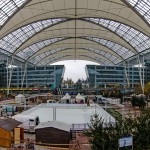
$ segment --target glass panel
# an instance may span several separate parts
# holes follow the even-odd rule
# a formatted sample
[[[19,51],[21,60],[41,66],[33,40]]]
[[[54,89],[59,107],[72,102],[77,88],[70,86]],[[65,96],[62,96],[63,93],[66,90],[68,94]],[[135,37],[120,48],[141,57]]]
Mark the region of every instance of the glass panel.
[[[104,65],[113,65],[113,63],[111,63],[111,62],[104,59],[99,58],[92,55],[88,55],[90,56],[87,56],[88,57],[97,61],[103,64]],[[83,56],[84,56],[84,55],[83,54]],[[86,56],[85,56],[85,57],[86,57]]]
[[[126,0],[128,3],[132,5],[134,9],[135,9],[146,19],[149,24],[150,24],[150,0]]]
[[[85,38],[99,43],[105,46],[115,52],[120,56],[124,58],[125,59],[126,59],[134,55],[134,53],[128,49],[114,42],[104,39],[93,37],[85,37]]]
[[[52,25],[53,24],[57,24],[55,23],[61,22],[67,19],[62,18],[60,19],[51,19],[39,21],[25,26],[20,28],[21,29],[18,29],[9,34],[0,40],[0,44],[2,41],[2,43],[0,47],[1,48],[3,49],[5,47],[5,49],[5,50],[10,52],[13,53],[14,51],[31,37],[47,27]],[[11,49],[9,48],[11,45]],[[6,45],[7,45],[6,48],[5,45]]]
[[[100,25],[105,27],[106,28],[107,28],[113,32],[121,37],[131,45],[139,52],[146,50],[148,48],[150,48],[150,45],[148,41],[150,41],[150,38],[144,34],[135,29],[123,24],[113,21],[105,19],[99,19],[99,22],[96,24],[100,24]],[[88,20],[88,21],[96,23],[95,22],[94,20],[98,18],[84,18],[84,20]]]
[[[18,8],[24,4],[27,0],[0,0],[0,26],[1,26],[6,22],[9,17],[10,19],[10,17]]]
[[[103,51],[91,48],[81,48],[92,52],[93,52],[97,54],[99,54],[105,57],[110,60],[116,64],[122,61],[122,60],[111,54]]]
[[[47,46],[63,39],[64,38],[56,38],[52,39],[48,39],[43,41],[41,41],[30,46],[24,49],[17,53],[17,56],[21,57],[26,60],[40,50]]]
[[[47,51],[38,55],[38,56],[33,57],[31,60],[29,60],[31,63],[36,64],[45,58],[51,55],[60,51],[66,50],[69,48],[58,48],[58,49]]]
[[[11,53],[8,52],[4,50],[0,49],[0,53],[5,54],[7,56],[11,56]]]
[[[66,57],[66,55],[61,55],[54,57],[50,59],[45,59],[47,60],[41,61],[38,65],[38,66],[42,66],[47,65],[54,61],[64,57]],[[69,56],[68,54],[67,56]]]

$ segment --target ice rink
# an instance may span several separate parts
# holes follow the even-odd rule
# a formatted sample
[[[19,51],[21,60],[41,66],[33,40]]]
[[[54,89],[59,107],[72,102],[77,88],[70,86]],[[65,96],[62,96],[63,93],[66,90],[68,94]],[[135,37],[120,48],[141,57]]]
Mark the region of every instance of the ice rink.
[[[38,105],[28,110],[21,113],[20,115],[27,115],[32,116],[30,115],[35,115],[39,116],[39,118],[40,122],[44,122],[51,121],[55,120],[63,122],[70,124],[83,124],[90,123],[91,116],[96,113],[97,114],[105,120],[105,122],[111,121],[109,122],[115,122],[115,119],[103,109],[103,108],[96,104],[92,104],[89,106],[88,106],[85,104],[54,104],[44,103],[39,105]]]

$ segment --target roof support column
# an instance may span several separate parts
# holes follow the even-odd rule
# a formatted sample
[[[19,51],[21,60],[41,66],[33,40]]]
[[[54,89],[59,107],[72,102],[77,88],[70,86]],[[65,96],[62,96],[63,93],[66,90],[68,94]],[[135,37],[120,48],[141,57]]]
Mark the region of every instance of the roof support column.
[[[138,69],[139,71],[140,83],[143,95],[144,93],[143,85],[142,76],[142,69],[140,68],[143,68],[139,65],[143,65],[142,64],[140,60],[140,55],[138,53],[137,58]]]
[[[130,87],[129,76],[128,72],[127,74],[127,68],[125,60],[124,62],[124,71],[127,83],[127,86]]]
[[[11,82],[12,76],[13,67],[12,67],[14,59],[13,57],[15,56],[12,55],[10,66],[10,71],[8,68],[9,71],[9,79],[7,89],[7,97],[9,95]],[[8,63],[7,66],[8,67]]]
[[[27,63],[26,61],[24,68],[24,74],[23,75],[21,84],[21,88],[23,88],[24,81],[27,70]]]
[[[95,79],[94,88],[98,87],[97,86],[96,78],[97,76],[96,77],[97,67],[95,65]]]
[[[130,69],[129,60],[127,63],[128,67],[127,65],[128,78],[128,83],[129,85],[128,85],[130,89],[130,84],[131,84],[130,81]]]
[[[9,62],[9,58],[7,56],[7,69],[6,67],[7,71],[7,82],[6,89],[8,86],[8,75],[9,77],[8,70],[9,72],[8,68]]]
[[[143,56],[143,60],[142,64],[143,72],[143,95],[144,93],[145,81],[145,67],[144,58],[144,54]]]

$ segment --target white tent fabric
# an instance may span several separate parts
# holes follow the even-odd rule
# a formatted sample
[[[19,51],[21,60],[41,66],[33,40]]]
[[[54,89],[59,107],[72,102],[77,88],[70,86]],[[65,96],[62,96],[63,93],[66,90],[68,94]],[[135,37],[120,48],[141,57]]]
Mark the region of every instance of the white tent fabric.
[[[65,96],[61,98],[61,103],[72,103],[71,97],[67,92]]]
[[[24,97],[24,95],[20,94],[15,97]]]
[[[24,103],[25,101],[25,96],[21,94],[20,94],[16,96],[15,97],[15,102],[18,103]]]
[[[79,94],[81,93],[78,93],[76,97],[77,100],[85,100],[85,98],[84,97]]]
[[[66,95],[60,99],[65,100],[72,98],[71,97],[67,92]]]

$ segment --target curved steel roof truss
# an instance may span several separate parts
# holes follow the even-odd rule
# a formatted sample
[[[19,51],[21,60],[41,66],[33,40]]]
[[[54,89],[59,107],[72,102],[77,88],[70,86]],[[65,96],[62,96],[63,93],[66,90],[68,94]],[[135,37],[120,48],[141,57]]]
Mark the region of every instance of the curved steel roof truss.
[[[103,19],[99,18],[85,18],[83,19],[94,23],[104,27],[105,28],[109,29],[112,33],[113,32],[122,38],[134,48],[137,53],[138,53],[146,49],[150,48],[150,37],[149,37],[135,29],[134,28],[121,23],[110,20]]]
[[[39,21],[22,27],[21,28],[14,31],[1,39],[0,40],[0,48],[5,49],[5,50],[10,52],[13,53],[24,43],[32,37],[43,30],[49,27],[64,21],[67,19],[64,18],[59,18],[55,19],[51,19]]]
[[[0,3],[0,11],[1,9],[0,16],[0,31],[8,21],[22,8],[31,1],[29,0],[1,0]]]
[[[133,54],[133,52],[129,51],[127,48],[123,47],[122,46],[118,44],[107,40],[94,37],[78,37],[76,38],[84,39],[99,43],[100,44],[108,48],[109,49],[108,52],[112,53],[112,54],[117,56],[118,58],[123,60],[128,58],[132,56]],[[30,47],[27,47],[21,51],[15,54],[18,56],[26,60],[30,60],[29,59],[34,57],[31,57],[35,55],[40,51],[42,51],[42,49],[52,44],[60,41],[70,39],[74,37],[63,37],[61,38],[57,37],[59,38],[55,38],[51,39],[53,38],[48,39],[35,43],[34,44],[29,46]]]
[[[36,65],[43,65],[41,66],[45,65],[50,64],[53,62],[53,63],[57,61],[54,60],[57,60],[63,57],[70,57],[70,60],[74,60],[74,56],[70,54],[66,55],[55,55],[54,57],[50,57],[50,56],[46,58],[44,58],[46,59],[42,61],[38,64]],[[97,57],[93,55],[89,55],[88,53],[88,55],[84,54],[78,56],[81,57],[79,56],[87,58],[87,61],[89,57],[91,59],[98,63],[105,65],[111,65],[109,64],[114,65],[114,63],[109,60],[105,59],[107,58],[101,57]]]
[[[125,3],[131,8],[140,16],[141,16],[141,19],[145,21],[149,26],[150,28],[150,1],[148,0],[121,0]]]
[[[110,63],[114,65],[115,65],[115,63],[109,59],[105,57],[105,56],[101,54],[97,55],[98,54],[94,52],[94,54],[91,50],[86,50],[85,48],[85,50],[77,54],[78,56],[83,55],[89,56],[90,57],[94,59],[94,57],[97,61],[101,59]],[[73,60],[74,58],[74,54],[72,53],[72,49],[66,48],[68,49],[62,49],[58,54],[57,52],[51,55],[49,55],[44,58],[37,63],[37,65],[42,62],[48,59],[51,59],[57,56],[62,55],[69,55],[67,54],[72,55]],[[88,53],[88,51],[92,52],[90,53]]]
[[[101,55],[101,56],[106,58],[112,62],[114,62],[116,64],[121,62],[122,61],[124,60],[122,59],[120,59],[116,56],[112,54],[105,51],[100,50],[91,48],[77,48],[83,51],[81,52],[87,51],[97,54],[98,56]],[[73,52],[74,48],[59,48],[57,49],[56,49],[44,52],[34,57],[29,61],[32,63],[37,64],[43,60],[51,55],[51,56],[62,51],[71,50],[72,50]]]
[[[38,0],[0,0],[0,25],[1,33],[0,38],[0,52],[8,56],[14,56],[23,61],[39,65],[49,63],[66,58],[71,59],[75,59],[78,57],[85,58],[108,65],[111,64],[118,64],[121,62],[140,54],[146,54],[150,52],[150,29],[149,31],[150,23],[150,1],[146,0],[96,0],[97,1],[89,0],[71,0],[66,3],[65,0]],[[54,35],[52,30],[51,35],[47,36],[45,32],[49,29],[55,30],[59,28],[60,35],[56,34],[57,30]],[[78,27],[82,28],[83,32],[80,37],[77,32]],[[71,29],[63,31],[64,27],[73,28],[71,33]],[[100,34],[104,35],[108,31],[106,38],[100,37]],[[97,35],[95,30],[100,30]],[[90,30],[86,30],[87,27]],[[112,38],[109,38],[110,34]],[[110,40],[114,38],[116,40]]]

